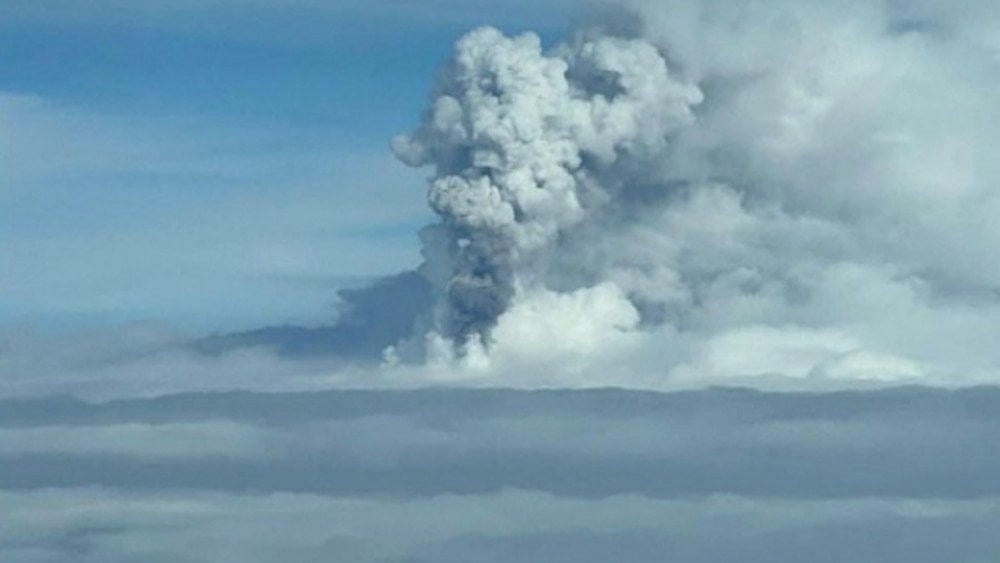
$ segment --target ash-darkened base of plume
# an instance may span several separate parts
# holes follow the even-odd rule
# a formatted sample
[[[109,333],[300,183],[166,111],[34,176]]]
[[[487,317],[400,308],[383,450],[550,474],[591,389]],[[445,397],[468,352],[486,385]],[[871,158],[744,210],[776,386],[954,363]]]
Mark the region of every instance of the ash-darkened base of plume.
[[[195,351],[208,355],[217,355],[243,348],[263,347],[288,358],[310,358],[339,357],[356,360],[379,359],[384,349],[412,335],[417,320],[428,315],[431,308],[431,288],[425,278],[416,272],[405,272],[383,278],[366,287],[338,291],[342,304],[340,318],[336,324],[316,327],[288,326],[273,326],[232,333],[214,335],[197,340],[190,345]]]

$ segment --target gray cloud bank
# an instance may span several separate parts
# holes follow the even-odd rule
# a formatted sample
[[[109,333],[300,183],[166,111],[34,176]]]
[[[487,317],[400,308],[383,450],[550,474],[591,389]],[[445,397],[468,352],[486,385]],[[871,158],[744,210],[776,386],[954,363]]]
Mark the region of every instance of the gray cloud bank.
[[[736,388],[660,394],[617,389],[529,391],[503,390],[336,391],[315,393],[201,393],[90,403],[66,397],[0,401],[0,497],[5,513],[0,542],[4,561],[472,561],[662,561],[666,553],[672,561],[991,561],[1000,551],[1000,451],[994,439],[1000,430],[1000,388],[974,388],[951,391],[918,387],[832,393],[770,393]]]
[[[293,394],[239,393],[191,394],[90,404],[69,398],[8,400],[0,404],[0,486],[13,489],[98,485],[143,490],[166,488],[334,494],[388,493],[405,496],[493,492],[508,488],[537,490],[560,495],[590,497],[624,494],[663,497],[716,493],[801,498],[832,498],[887,495],[921,498],[968,498],[1000,494],[1000,451],[994,438],[1000,431],[1000,390],[991,387],[948,391],[923,388],[902,388],[879,391],[812,394],[723,389],[662,394],[621,390],[565,391],[466,390],[338,391]]]
[[[1000,522],[1000,501],[994,498],[971,501],[920,501],[905,499],[857,499],[809,502],[713,496],[702,499],[652,499],[636,496],[577,499],[513,490],[484,495],[450,495],[413,499],[342,497],[286,494],[232,495],[213,493],[129,493],[92,488],[0,493],[6,515],[0,534],[5,562],[67,561],[109,563],[140,560],[154,562],[318,562],[341,561],[392,563],[545,561],[550,562],[651,562],[715,563],[719,561],[762,562],[834,562],[879,561],[889,563],[992,562],[1000,546],[995,531]]]

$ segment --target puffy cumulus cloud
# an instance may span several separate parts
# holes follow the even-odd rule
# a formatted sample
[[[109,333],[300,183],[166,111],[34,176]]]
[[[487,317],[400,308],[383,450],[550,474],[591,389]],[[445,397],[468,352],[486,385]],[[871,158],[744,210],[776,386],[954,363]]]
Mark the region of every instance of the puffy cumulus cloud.
[[[394,140],[395,153],[411,166],[432,165],[428,202],[441,220],[425,229],[423,273],[435,287],[436,311],[420,328],[417,341],[429,332],[430,356],[450,362],[456,379],[489,373],[513,382],[533,360],[544,372],[563,371],[567,382],[669,385],[670,379],[694,382],[762,375],[814,380],[996,381],[1000,355],[993,341],[1000,332],[1000,272],[994,251],[1000,243],[1000,161],[996,152],[1000,86],[996,40],[1000,8],[976,2],[975,17],[921,2],[649,2],[625,1],[629,16],[613,10],[546,50],[531,33],[511,38],[485,27],[460,39],[417,129]]]
[[[605,283],[597,286],[562,293],[544,289],[517,293],[510,307],[498,317],[487,342],[477,335],[470,337],[457,352],[451,342],[436,334],[429,335],[430,350],[423,372],[433,377],[458,383],[465,381],[496,381],[497,377],[505,378],[509,383],[532,386],[547,385],[577,386],[586,382],[599,383],[593,372],[598,367],[609,368],[605,360],[636,350],[643,342],[645,335],[636,330],[640,320],[639,313],[617,285]]]
[[[836,331],[797,327],[747,326],[730,330],[714,336],[701,343],[692,362],[677,366],[670,373],[674,377],[692,382],[702,379],[751,377],[758,376],[784,376],[794,378],[825,377],[835,379],[852,379],[897,381],[909,379],[914,380],[925,375],[920,365],[912,361],[889,354],[866,351],[858,339]]]
[[[615,284],[607,283],[567,293],[540,290],[536,293],[527,295],[499,318],[493,334],[497,341],[497,352],[521,353],[531,358],[557,357],[576,354],[586,356],[618,344],[625,345],[624,339],[639,323],[639,313]]]

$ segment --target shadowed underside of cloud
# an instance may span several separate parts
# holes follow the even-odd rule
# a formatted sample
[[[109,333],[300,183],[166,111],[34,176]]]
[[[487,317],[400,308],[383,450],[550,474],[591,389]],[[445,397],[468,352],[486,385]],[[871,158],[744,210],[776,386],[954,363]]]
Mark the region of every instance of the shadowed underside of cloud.
[[[972,498],[1000,493],[1000,450],[994,437],[1000,432],[1000,390],[991,387],[951,391],[900,387],[883,391],[818,394],[785,394],[723,389],[665,394],[616,390],[526,392],[507,390],[342,391],[304,394],[223,393],[183,395],[92,404],[66,398],[4,401],[0,407],[0,485],[7,489],[99,485],[141,490],[168,488],[238,491],[425,496],[449,493],[482,494],[511,487],[581,497],[633,494],[654,497],[717,493],[808,498],[883,496]]]

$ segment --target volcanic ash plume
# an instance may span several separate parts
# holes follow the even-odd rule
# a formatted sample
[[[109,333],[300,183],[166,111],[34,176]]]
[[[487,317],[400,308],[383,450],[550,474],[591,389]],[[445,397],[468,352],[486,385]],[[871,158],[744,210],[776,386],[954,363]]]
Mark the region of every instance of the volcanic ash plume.
[[[692,123],[692,107],[703,99],[698,88],[675,79],[657,49],[642,40],[585,36],[544,54],[537,36],[528,33],[511,39],[492,28],[480,28],[458,40],[453,59],[442,76],[424,120],[413,134],[394,138],[393,147],[398,157],[411,166],[433,165],[435,172],[427,199],[442,221],[423,230],[425,261],[423,272],[440,291],[433,329],[460,342],[471,336],[489,340],[489,331],[517,293],[545,287],[553,249],[600,216],[616,196],[600,179],[621,161],[659,153],[673,132]]]
[[[413,166],[433,165],[428,201],[441,220],[422,231],[425,259],[420,272],[430,283],[436,306],[415,335],[429,357],[460,359],[461,366],[487,365],[494,374],[567,373],[558,383],[614,380],[612,370],[676,379],[781,375],[790,378],[875,379],[999,377],[1000,277],[996,249],[1000,244],[1000,160],[997,156],[1000,83],[1000,7],[984,4],[974,12],[939,10],[932,4],[797,2],[634,0],[634,20],[581,31],[544,52],[536,35],[509,37],[485,27],[460,39],[416,131],[393,141],[397,156]]]

